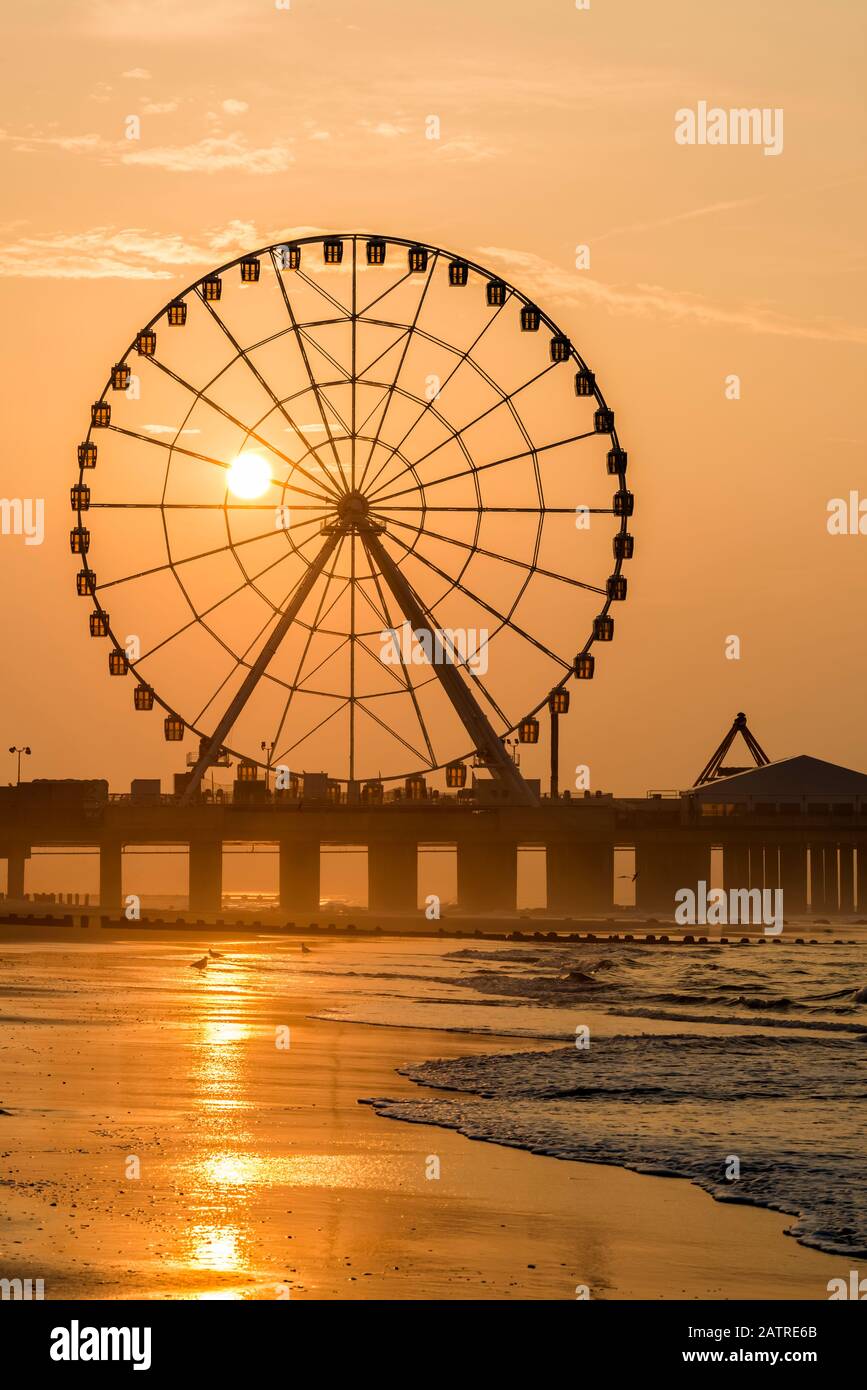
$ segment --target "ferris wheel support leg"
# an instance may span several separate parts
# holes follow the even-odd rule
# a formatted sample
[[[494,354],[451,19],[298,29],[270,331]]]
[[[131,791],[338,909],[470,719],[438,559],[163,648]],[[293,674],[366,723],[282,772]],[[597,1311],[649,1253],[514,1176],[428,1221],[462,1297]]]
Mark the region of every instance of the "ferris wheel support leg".
[[[433,669],[476,749],[504,786],[512,803],[520,805],[536,805],[538,800],[513,761],[454,663],[445,661],[433,664]],[[370,557],[375,561],[404,615],[415,631],[431,632],[432,646],[436,625],[396,563],[387,553],[374,531],[361,531],[361,537]]]
[[[206,770],[219,754],[227,736],[257,685],[328,561],[340,538],[340,534],[336,529],[328,537],[292,595],[288,604],[275,628],[217,726],[207,746],[203,751],[191,775],[181,799],[181,805],[188,804],[196,793]]]

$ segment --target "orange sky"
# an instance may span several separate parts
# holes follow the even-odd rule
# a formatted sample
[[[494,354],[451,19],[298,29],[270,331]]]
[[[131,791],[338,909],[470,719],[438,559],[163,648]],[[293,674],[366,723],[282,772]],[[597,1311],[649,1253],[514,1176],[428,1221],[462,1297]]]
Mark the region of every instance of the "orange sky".
[[[181,764],[156,723],[132,715],[129,685],[108,680],[104,648],[90,642],[67,543],[75,447],[111,363],[141,325],[181,286],[244,249],[314,229],[369,230],[416,238],[463,253],[505,275],[552,314],[596,372],[616,413],[637,500],[629,601],[617,610],[617,636],[563,728],[563,786],[576,763],[590,764],[593,786],[624,793],[691,782],[736,710],[743,708],[772,758],[804,751],[863,768],[865,538],[827,535],[827,501],[867,487],[864,451],[864,113],[856,55],[865,48],[862,5],[715,6],[594,2],[586,12],[569,3],[333,3],[293,0],[289,12],[249,0],[178,4],[124,0],[59,7],[37,0],[7,18],[7,58],[0,147],[6,204],[0,235],[5,443],[2,495],[46,498],[46,541],[40,548],[0,535],[4,585],[2,743],[31,743],[28,776],[106,775],[119,790],[134,776],[170,776]],[[682,147],[674,142],[675,110],[698,104],[783,108],[786,145],[776,159],[753,147]],[[526,753],[524,771],[544,773],[546,750]],[[727,635],[741,636],[742,660],[725,660]],[[742,399],[725,400],[727,374],[740,375]],[[575,246],[590,245],[590,269],[574,269]],[[130,114],[141,118],[140,140],[123,135]],[[440,117],[441,139],[424,138],[429,115]]]

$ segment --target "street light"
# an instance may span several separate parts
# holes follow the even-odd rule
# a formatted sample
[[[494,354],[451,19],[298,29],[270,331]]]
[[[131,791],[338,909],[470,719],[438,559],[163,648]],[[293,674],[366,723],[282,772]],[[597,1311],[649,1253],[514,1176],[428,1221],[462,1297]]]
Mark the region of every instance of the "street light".
[[[270,780],[271,762],[276,744],[276,739],[269,744],[264,740],[260,742],[260,747],[266,754],[266,778],[265,782],[267,794],[270,790]]]
[[[18,747],[13,745],[9,747],[9,752],[14,755],[17,754],[17,780],[16,785],[20,786],[21,776],[21,758],[22,754],[29,756],[31,753],[31,748],[27,746]]]

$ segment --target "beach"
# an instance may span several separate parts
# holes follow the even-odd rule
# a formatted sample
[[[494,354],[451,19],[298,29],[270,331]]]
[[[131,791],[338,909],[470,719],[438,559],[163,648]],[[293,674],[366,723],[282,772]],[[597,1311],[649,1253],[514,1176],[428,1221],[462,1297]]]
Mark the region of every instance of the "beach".
[[[516,1038],[511,1009],[463,1007],[453,941],[309,940],[266,935],[17,928],[0,935],[0,1278],[43,1278],[46,1298],[99,1299],[450,1299],[827,1298],[828,1280],[847,1275],[851,1260],[788,1237],[791,1215],[713,1198],[692,1181],[631,1171],[611,1163],[566,1161],[498,1143],[475,1142],[450,1127],[386,1119],[370,1101],[403,1104],[447,1100],[450,1094],[400,1075],[397,1068],[558,1048],[563,1030],[554,1010],[550,1038],[542,1039],[536,1011],[521,1012],[537,1036]],[[595,1035],[651,1036],[667,1025],[647,1018],[618,1018],[581,1006]],[[434,968],[440,983],[421,1011],[412,980],[428,980]],[[720,1025],[695,1023],[694,1029],[719,1036]],[[473,1031],[455,1032],[456,1008]],[[206,968],[191,968],[210,951]]]

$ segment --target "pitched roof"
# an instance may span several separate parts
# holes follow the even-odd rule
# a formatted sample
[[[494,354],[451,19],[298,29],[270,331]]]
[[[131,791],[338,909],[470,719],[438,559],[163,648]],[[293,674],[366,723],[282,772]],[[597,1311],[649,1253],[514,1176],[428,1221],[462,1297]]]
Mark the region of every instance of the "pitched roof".
[[[807,755],[802,754],[718,779],[692,790],[689,794],[697,798],[716,802],[726,799],[735,800],[750,797],[758,797],[769,801],[807,796],[820,800],[849,796],[867,797],[867,774]]]

